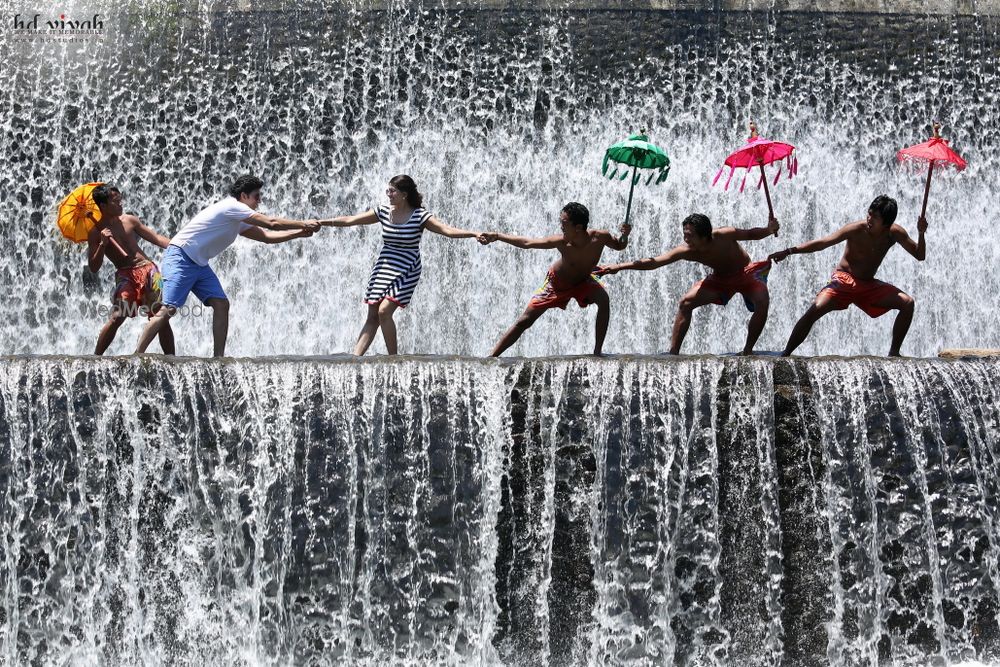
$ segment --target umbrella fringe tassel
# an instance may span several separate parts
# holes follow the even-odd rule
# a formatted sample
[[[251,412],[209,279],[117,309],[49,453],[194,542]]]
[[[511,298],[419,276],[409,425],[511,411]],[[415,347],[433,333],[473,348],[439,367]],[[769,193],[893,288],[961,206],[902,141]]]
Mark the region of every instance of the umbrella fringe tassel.
[[[712,187],[714,187],[720,179],[724,170],[724,167],[721,167],[715,176],[712,182]]]
[[[735,172],[735,167],[731,167],[729,175],[726,182],[724,186],[724,191],[728,191],[731,182]]]
[[[744,176],[741,182],[740,189],[739,187],[739,192],[742,194],[744,191],[746,183],[746,180],[749,173],[749,170],[748,170],[744,172]]]

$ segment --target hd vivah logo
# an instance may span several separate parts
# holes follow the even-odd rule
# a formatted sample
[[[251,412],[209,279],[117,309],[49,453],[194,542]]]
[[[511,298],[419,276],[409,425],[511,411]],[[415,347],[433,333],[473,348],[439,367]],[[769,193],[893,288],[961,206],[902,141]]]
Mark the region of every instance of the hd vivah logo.
[[[13,18],[13,30],[10,38],[16,42],[53,42],[64,43],[71,42],[104,41],[104,22],[99,13],[85,18],[71,17],[64,13],[50,19],[44,19],[42,14],[15,14]]]
[[[41,14],[35,14],[29,19],[26,15],[16,14],[13,20],[13,28],[17,31],[44,32],[56,33],[66,31],[102,31],[104,26],[99,14],[95,14],[85,20],[67,18],[64,13],[51,20],[41,21]]]

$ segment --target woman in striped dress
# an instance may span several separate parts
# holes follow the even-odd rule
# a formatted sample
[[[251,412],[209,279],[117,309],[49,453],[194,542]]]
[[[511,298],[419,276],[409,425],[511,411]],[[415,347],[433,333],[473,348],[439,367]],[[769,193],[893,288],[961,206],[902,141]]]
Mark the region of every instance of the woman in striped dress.
[[[422,198],[413,179],[407,175],[397,175],[390,180],[386,192],[390,204],[352,216],[341,216],[324,223],[330,226],[341,227],[381,223],[383,246],[371,272],[364,301],[368,306],[368,315],[357,341],[353,353],[360,356],[366,352],[373,340],[377,330],[381,328],[388,354],[397,355],[397,338],[393,316],[397,309],[408,305],[421,274],[421,264],[419,246],[422,234],[425,229],[450,238],[475,238],[480,232],[461,230],[445,224],[422,207]]]

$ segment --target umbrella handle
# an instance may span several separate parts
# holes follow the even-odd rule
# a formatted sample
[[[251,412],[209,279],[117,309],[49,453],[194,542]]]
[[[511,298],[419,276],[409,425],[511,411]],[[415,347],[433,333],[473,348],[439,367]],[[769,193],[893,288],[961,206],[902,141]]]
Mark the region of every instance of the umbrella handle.
[[[635,178],[637,171],[637,166],[633,166],[633,170],[632,177],[630,180],[630,188],[625,221],[625,225],[629,224],[630,213],[632,201],[636,178]]]
[[[773,206],[769,192],[769,188],[763,162],[759,166],[761,171],[763,184],[767,203],[769,211],[769,219],[774,217]],[[778,232],[775,232],[774,236],[778,237]]]
[[[921,212],[921,217],[925,217],[927,206],[932,175],[934,163],[934,160],[930,160],[929,167],[925,187]]]
[[[128,254],[120,244],[112,237],[107,240],[123,257],[128,257]]]

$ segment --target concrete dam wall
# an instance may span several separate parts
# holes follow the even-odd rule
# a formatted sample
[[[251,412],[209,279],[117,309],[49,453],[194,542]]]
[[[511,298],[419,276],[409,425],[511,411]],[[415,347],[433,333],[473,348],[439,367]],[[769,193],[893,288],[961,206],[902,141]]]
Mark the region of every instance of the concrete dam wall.
[[[998,659],[998,442],[1000,365],[995,361],[634,357],[493,362],[464,358],[180,360],[7,357],[0,362],[0,656],[5,664],[160,663],[538,664],[814,665],[909,664]]]

